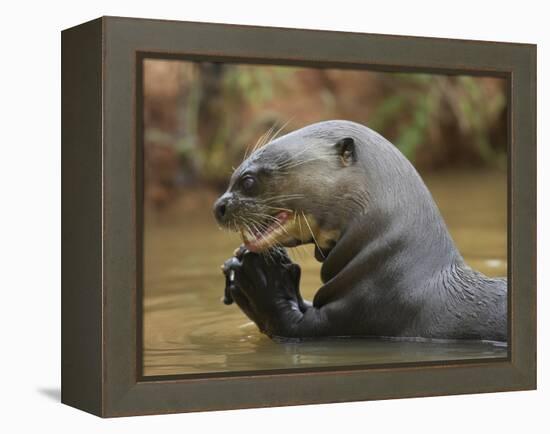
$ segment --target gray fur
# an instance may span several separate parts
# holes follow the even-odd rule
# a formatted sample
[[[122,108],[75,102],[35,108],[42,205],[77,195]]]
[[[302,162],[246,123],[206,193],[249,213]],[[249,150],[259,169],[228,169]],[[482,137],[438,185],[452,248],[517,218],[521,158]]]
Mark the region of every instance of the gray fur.
[[[323,252],[321,275],[324,284],[317,292],[311,306],[304,310],[282,334],[292,337],[331,336],[387,336],[507,341],[507,279],[492,279],[468,267],[459,253],[427,188],[415,169],[394,145],[367,127],[348,121],[328,121],[311,125],[275,140],[257,151],[236,170],[231,184],[244,172],[262,166],[271,166],[273,173],[281,172],[269,178],[263,194],[272,196],[274,191],[305,194],[304,198],[293,199],[281,204],[312,213],[324,229],[340,229],[341,233],[331,247]],[[334,144],[344,138],[353,138],[357,160],[345,168],[335,156]],[[302,162],[292,168],[287,161]]]

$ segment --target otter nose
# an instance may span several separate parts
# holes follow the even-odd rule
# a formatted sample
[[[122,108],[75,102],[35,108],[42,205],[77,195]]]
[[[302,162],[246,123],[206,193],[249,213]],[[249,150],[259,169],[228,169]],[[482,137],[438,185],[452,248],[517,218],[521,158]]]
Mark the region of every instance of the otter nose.
[[[218,223],[223,224],[226,222],[228,215],[228,207],[230,198],[228,194],[224,194],[215,202],[213,211],[216,219]]]

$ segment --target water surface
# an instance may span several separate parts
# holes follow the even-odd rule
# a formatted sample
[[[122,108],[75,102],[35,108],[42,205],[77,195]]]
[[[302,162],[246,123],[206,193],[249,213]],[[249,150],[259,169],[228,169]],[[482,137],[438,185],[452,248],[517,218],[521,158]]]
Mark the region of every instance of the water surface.
[[[337,366],[342,365],[373,364],[506,357],[506,348],[483,342],[450,342],[446,343],[387,341],[367,339],[334,339],[297,343],[277,343],[262,335],[236,305],[226,306],[220,302],[225,283],[219,267],[240,243],[239,237],[219,230],[210,212],[215,195],[204,192],[191,192],[183,193],[178,201],[163,211],[146,210],[144,249],[144,375],[170,375],[191,373]],[[486,171],[447,172],[425,176],[425,180],[439,206],[454,239],[469,265],[490,276],[506,276],[506,177],[504,172]],[[301,291],[305,298],[311,299],[321,283],[319,277],[320,264],[314,259],[311,246],[292,250],[291,255],[302,267]]]

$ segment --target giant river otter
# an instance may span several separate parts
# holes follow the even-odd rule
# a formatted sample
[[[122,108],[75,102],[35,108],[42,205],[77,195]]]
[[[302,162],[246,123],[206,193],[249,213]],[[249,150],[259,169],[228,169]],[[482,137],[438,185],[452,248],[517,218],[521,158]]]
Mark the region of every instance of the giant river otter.
[[[311,125],[271,141],[253,152],[233,173],[227,191],[215,202],[214,213],[220,225],[241,232],[245,244],[223,266],[226,277],[226,303],[234,300],[248,317],[255,322],[261,331],[273,338],[299,339],[321,337],[408,337],[507,341],[507,284],[505,278],[489,278],[469,267],[459,253],[427,188],[414,168],[395,146],[367,127],[348,121],[327,121]],[[300,267],[291,262],[284,248],[313,242],[316,258],[322,262],[321,276],[323,284],[311,303],[303,300],[299,291]]]

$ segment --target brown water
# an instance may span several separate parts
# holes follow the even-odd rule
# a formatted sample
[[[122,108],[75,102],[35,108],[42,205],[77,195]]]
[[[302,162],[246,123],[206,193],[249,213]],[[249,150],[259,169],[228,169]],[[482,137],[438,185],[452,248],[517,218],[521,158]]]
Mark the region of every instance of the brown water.
[[[236,305],[224,306],[220,300],[223,294],[224,281],[219,267],[240,243],[238,237],[219,230],[210,212],[214,195],[205,193],[200,196],[195,193],[184,195],[176,204],[161,212],[146,210],[145,244],[144,303],[144,375],[168,375],[192,373],[316,367],[348,365],[506,357],[506,348],[480,342],[454,342],[442,343],[336,339],[301,343],[275,343],[260,333]],[[425,180],[441,210],[454,239],[467,262],[473,267],[490,276],[506,276],[506,175],[492,170],[475,172],[454,172],[425,176]],[[292,250],[293,259],[302,266],[301,290],[305,298],[310,299],[320,285],[319,273],[320,265],[313,257],[311,246]]]

